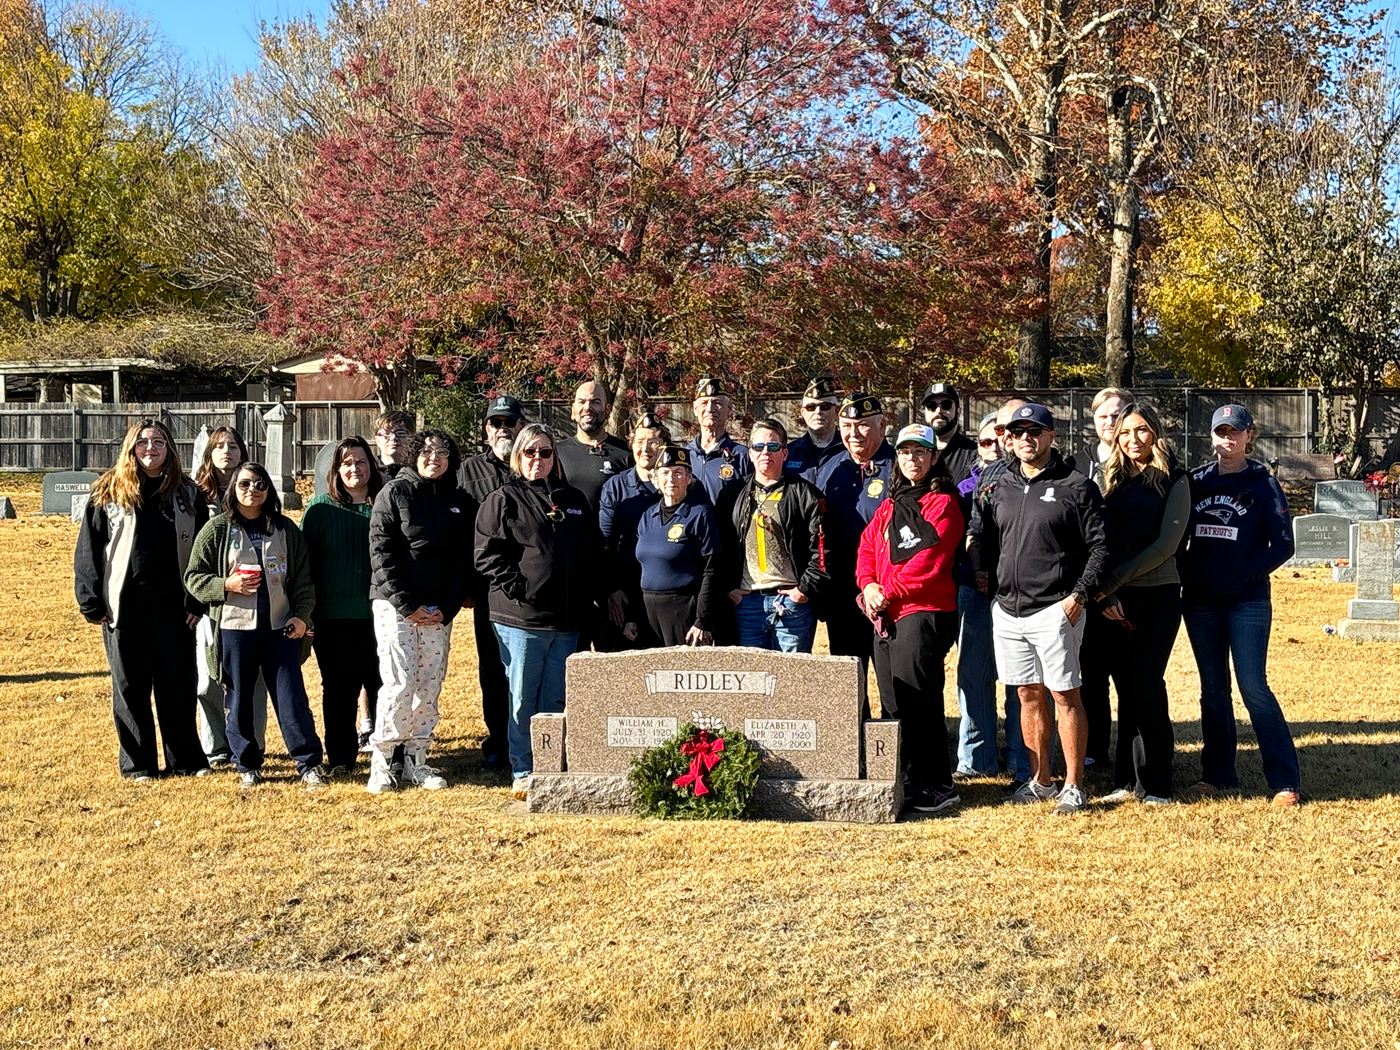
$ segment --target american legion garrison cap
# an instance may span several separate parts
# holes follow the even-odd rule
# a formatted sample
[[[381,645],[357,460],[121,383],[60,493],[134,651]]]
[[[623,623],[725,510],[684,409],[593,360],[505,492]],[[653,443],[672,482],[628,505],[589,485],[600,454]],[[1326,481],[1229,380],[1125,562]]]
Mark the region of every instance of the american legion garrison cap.
[[[657,467],[666,467],[683,466],[687,468],[692,468],[690,450],[684,446],[674,445],[667,445],[662,449],[657,462]]]
[[[876,396],[858,392],[854,392],[842,403],[839,413],[840,417],[846,419],[859,419],[871,416],[883,414],[882,404]]]
[[[812,379],[809,383],[803,393],[803,397],[818,400],[822,400],[839,397],[834,380],[829,376],[822,376]]]
[[[705,377],[700,380],[696,387],[695,398],[728,396],[727,392],[719,379],[712,377]]]

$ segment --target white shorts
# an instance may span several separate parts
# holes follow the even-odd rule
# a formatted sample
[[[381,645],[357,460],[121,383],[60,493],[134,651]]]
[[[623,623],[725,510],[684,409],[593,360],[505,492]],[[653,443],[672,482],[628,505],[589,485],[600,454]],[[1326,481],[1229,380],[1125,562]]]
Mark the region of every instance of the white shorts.
[[[1081,686],[1080,647],[1089,610],[1084,609],[1075,625],[1070,625],[1059,601],[1039,611],[1022,617],[1011,616],[993,599],[992,614],[995,658],[1000,681],[1007,686],[1042,684],[1052,691],[1062,692]]]

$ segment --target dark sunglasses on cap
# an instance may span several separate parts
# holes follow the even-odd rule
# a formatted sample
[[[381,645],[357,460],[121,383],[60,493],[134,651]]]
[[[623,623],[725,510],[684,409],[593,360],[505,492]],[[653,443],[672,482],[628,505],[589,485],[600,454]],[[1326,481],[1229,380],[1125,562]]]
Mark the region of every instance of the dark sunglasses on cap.
[[[1014,427],[1011,431],[1013,437],[1028,437],[1034,439],[1040,438],[1045,432],[1045,428],[1037,425],[1032,425],[1021,427]]]
[[[237,481],[237,488],[240,490],[253,490],[261,492],[266,491],[268,487],[267,482],[261,479],[248,478],[244,478]]]
[[[777,453],[786,447],[782,443],[774,441],[752,443],[749,447],[755,452],[762,453],[762,452]]]
[[[550,448],[527,448],[522,450],[521,455],[527,458],[552,459],[554,455],[554,449]]]

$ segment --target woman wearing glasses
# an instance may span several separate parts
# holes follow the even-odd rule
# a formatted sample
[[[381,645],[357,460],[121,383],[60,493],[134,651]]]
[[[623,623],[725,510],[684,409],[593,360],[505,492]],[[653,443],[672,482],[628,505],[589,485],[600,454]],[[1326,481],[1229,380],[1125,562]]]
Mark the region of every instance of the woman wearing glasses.
[[[465,555],[472,523],[471,502],[455,482],[460,458],[456,443],[445,431],[430,429],[411,435],[405,444],[406,463],[375,498],[368,528],[371,572],[370,602],[382,682],[376,700],[375,727],[370,739],[371,770],[367,788],[370,793],[383,793],[399,786],[391,766],[394,751],[404,748],[403,783],[429,790],[448,786],[442,774],[426,762],[438,716],[438,700],[446,672],[453,620],[470,595],[470,569]]]
[[[130,427],[123,440],[116,464],[93,484],[74,553],[75,594],[82,616],[101,627],[112,675],[113,711],[118,736],[120,773],[124,778],[144,783],[162,774],[155,728],[159,722],[166,772],[199,775],[209,770],[195,728],[196,665],[193,629],[204,607],[184,592],[182,580],[195,538],[208,516],[205,503],[181,467],[170,431],[158,420],[146,419]]]
[[[918,812],[939,812],[957,805],[960,799],[953,785],[948,736],[943,711],[944,661],[958,634],[958,588],[954,573],[964,532],[964,518],[952,478],[939,453],[933,428],[911,423],[898,434],[890,497],[881,503],[861,537],[856,572],[867,614],[878,618],[873,660],[882,698],[892,698],[896,709],[883,712],[886,718],[899,718],[903,728],[904,750],[912,791],[909,805]]]
[[[669,444],[658,452],[652,474],[659,494],[642,513],[636,526],[633,557],[639,568],[641,600],[653,634],[663,646],[711,644],[720,539],[714,513],[707,500],[690,498],[693,478],[689,448]]]
[[[223,499],[223,512],[208,522],[198,535],[185,577],[185,586],[193,597],[208,604],[217,632],[221,674],[230,691],[226,731],[243,788],[252,788],[261,783],[265,752],[253,735],[255,688],[260,673],[267,686],[285,744],[306,788],[323,787],[322,745],[316,733],[301,672],[303,638],[310,630],[315,594],[306,545],[299,528],[281,513],[281,501],[264,466],[256,463],[241,464]]]
[[[609,602],[609,616],[626,643],[618,648],[651,648],[661,643],[650,627],[640,587],[641,570],[636,553],[639,523],[646,510],[656,504],[658,493],[654,471],[662,448],[670,443],[670,432],[651,411],[647,410],[637,420],[630,441],[635,467],[607,480],[602,487],[599,503],[599,523],[602,539],[609,559],[608,578],[616,583],[623,600]]]
[[[511,452],[512,480],[486,497],[476,518],[475,565],[487,580],[490,617],[505,668],[510,694],[508,737],[514,798],[525,799],[533,764],[529,722],[535,713],[561,712],[564,708],[564,671],[566,659],[577,647],[579,629],[599,589],[598,571],[602,558],[601,536],[582,494],[562,480],[553,431],[546,425],[531,423],[521,429]]]

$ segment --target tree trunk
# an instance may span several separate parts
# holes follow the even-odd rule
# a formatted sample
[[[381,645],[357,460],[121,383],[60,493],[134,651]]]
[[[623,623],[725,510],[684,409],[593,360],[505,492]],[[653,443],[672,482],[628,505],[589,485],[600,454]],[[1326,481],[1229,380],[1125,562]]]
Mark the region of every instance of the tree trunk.
[[[1135,265],[1139,225],[1139,203],[1137,189],[1131,177],[1132,145],[1130,125],[1131,99],[1128,89],[1121,88],[1110,95],[1108,107],[1108,192],[1111,209],[1111,239],[1109,279],[1107,293],[1104,373],[1106,385],[1127,388],[1132,385],[1135,360],[1133,344]]]
[[[412,361],[387,365],[368,366],[369,371],[374,380],[376,397],[382,411],[406,408],[414,380],[414,367]]]
[[[1034,312],[1019,324],[1015,384],[1022,389],[1049,387],[1052,350],[1050,322],[1051,311],[1050,292],[1052,249],[1057,209],[1058,175],[1054,150],[1058,134],[1057,119],[1047,114],[1043,127],[1032,129],[1027,169],[1036,206],[1035,253],[1025,287]],[[1057,85],[1062,76],[1062,70],[1052,69],[1048,77],[1051,86]]]

